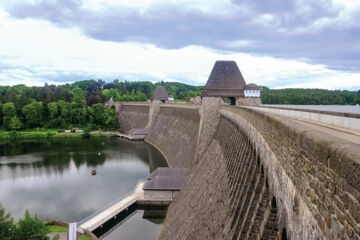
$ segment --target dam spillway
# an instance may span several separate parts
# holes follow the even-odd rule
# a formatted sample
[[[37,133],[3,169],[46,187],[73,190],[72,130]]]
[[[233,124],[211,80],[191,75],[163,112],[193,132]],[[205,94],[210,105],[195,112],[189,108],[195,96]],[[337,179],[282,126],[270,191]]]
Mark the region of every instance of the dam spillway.
[[[353,238],[359,236],[359,155],[359,145],[337,138],[282,117],[244,108],[220,107],[217,112],[210,113],[203,112],[202,106],[186,104],[161,104],[157,106],[148,103],[143,104],[149,111],[146,115],[147,121],[153,120],[146,139],[163,153],[171,167],[185,167],[191,169],[184,188],[175,198],[169,210],[159,239],[317,239],[340,239],[344,237]],[[128,114],[135,117],[139,108],[141,116],[146,116],[138,104],[114,103],[126,106],[126,112],[118,111],[119,116],[124,117]],[[199,154],[200,142],[206,142],[203,153]],[[205,115],[209,119],[202,119]]]

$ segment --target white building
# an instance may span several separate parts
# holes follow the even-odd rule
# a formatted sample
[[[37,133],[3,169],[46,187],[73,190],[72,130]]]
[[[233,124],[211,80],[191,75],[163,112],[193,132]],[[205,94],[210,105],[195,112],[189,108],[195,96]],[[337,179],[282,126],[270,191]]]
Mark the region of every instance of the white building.
[[[247,84],[244,90],[244,93],[245,97],[256,97],[260,98],[260,89],[256,84],[252,83],[248,84]]]

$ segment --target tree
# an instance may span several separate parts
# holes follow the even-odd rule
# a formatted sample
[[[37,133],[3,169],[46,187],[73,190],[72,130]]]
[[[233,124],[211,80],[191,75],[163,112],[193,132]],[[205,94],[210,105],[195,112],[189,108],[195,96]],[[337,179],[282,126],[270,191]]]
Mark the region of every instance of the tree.
[[[106,100],[110,100],[112,96],[113,98],[113,100],[118,100],[120,99],[120,95],[117,89],[112,88],[110,89],[106,89],[102,91],[102,93],[106,98]]]
[[[17,116],[13,116],[10,120],[9,124],[9,128],[12,130],[18,130],[22,128],[22,123]]]
[[[50,119],[52,119],[56,118],[56,117],[58,113],[58,107],[56,102],[52,102],[47,105],[47,106],[49,114]]]
[[[47,240],[51,239],[46,235],[51,232],[50,231],[47,225],[40,219],[36,215],[32,218],[30,215],[28,210],[26,210],[24,219],[19,219],[19,220],[17,224],[16,233],[16,239],[19,240]]]
[[[5,212],[5,210],[0,204],[0,239],[3,240],[13,240],[14,238],[14,234],[15,226],[13,218],[11,218],[10,214]]]
[[[86,95],[86,103],[88,106],[92,106],[93,104],[100,103],[105,103],[106,98],[105,97],[103,94],[94,92],[88,92]]]
[[[3,105],[2,109],[3,115],[3,125],[7,128],[9,129],[9,124],[12,117],[16,115],[16,113],[15,106],[13,102],[9,102],[4,104]]]
[[[24,106],[22,112],[25,118],[26,124],[26,126],[30,128],[32,127],[36,127],[41,125],[42,118],[43,108],[42,102],[34,102],[30,104]]]
[[[70,113],[70,104],[62,100],[61,100],[57,102],[57,105],[60,110],[61,115],[63,119],[67,119]]]
[[[73,101],[77,103],[80,106],[85,106],[86,102],[85,99],[85,95],[86,97],[85,91],[84,91],[80,88],[74,88],[72,91],[73,97]]]
[[[100,103],[99,103],[92,105],[93,112],[92,113],[95,123],[98,127],[100,127],[105,124],[105,122],[107,117],[105,113],[105,108],[104,104]]]
[[[108,129],[118,129],[119,127],[119,121],[118,119],[116,110],[114,106],[109,107],[105,108],[107,118],[105,122],[105,128]]]

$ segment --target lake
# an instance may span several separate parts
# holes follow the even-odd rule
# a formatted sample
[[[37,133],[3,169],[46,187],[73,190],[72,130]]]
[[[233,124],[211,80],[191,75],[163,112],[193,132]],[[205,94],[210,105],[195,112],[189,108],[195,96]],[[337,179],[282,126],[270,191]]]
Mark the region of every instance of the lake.
[[[53,218],[71,222],[77,222],[117,200],[127,193],[133,190],[139,180],[146,178],[149,173],[159,167],[166,166],[166,161],[159,151],[146,142],[131,142],[117,138],[106,138],[72,139],[63,139],[40,140],[15,143],[5,143],[0,146],[0,203],[16,218],[23,217],[26,209],[32,214],[36,213],[43,219]],[[129,224],[134,221],[137,226],[141,225],[138,214]],[[157,234],[160,230],[161,221],[154,227]],[[147,220],[143,220],[146,229],[154,223],[149,224]],[[157,235],[153,238],[148,236],[143,239],[156,239]],[[95,175],[90,174],[93,169],[98,173]]]

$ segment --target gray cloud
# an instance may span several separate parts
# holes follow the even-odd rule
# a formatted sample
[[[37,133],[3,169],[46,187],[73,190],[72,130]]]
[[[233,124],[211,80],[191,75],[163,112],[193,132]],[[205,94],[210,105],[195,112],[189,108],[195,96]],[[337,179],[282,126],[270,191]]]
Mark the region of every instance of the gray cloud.
[[[341,8],[333,5],[331,1],[326,0],[312,1],[276,0],[271,1],[265,0],[254,1],[250,0],[232,0],[233,4],[239,8],[234,8],[235,13],[225,16],[205,13],[195,9],[187,10],[170,5],[158,6],[143,12],[132,9],[109,8],[100,13],[83,9],[81,0],[64,0],[48,1],[42,0],[35,4],[25,3],[6,8],[13,18],[32,18],[45,19],[63,27],[77,27],[90,37],[101,40],[118,42],[131,41],[146,43],[151,43],[163,48],[179,48],[191,45],[199,45],[214,48],[219,50],[251,53],[291,59],[299,58],[306,59],[312,63],[323,64],[333,69],[342,70],[360,71],[360,18],[360,12],[350,17],[351,21],[345,24],[333,20],[340,15]],[[314,27],[313,23],[319,20],[335,21],[321,27]]]

